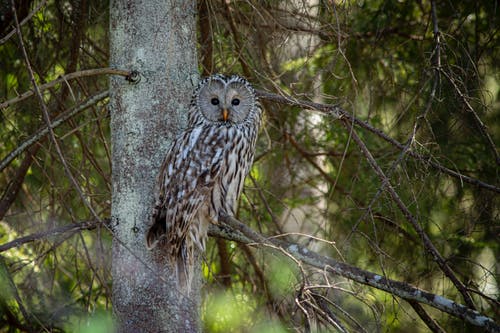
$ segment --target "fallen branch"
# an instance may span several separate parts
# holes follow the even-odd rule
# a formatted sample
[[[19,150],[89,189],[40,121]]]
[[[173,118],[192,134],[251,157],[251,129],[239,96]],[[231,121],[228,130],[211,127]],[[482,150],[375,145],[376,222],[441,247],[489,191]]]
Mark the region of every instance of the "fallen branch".
[[[269,246],[276,247],[280,249],[297,260],[316,268],[337,275],[344,277],[350,280],[382,290],[406,300],[410,302],[416,302],[427,305],[461,319],[475,326],[484,328],[488,332],[500,332],[500,326],[492,319],[478,312],[444,297],[424,291],[407,283],[389,279],[385,277],[333,259],[316,253],[299,244],[289,243],[276,238],[269,239],[262,236],[233,217],[225,216],[220,218],[225,225],[210,225],[209,230],[209,235],[213,237],[218,237],[247,244],[254,246]]]

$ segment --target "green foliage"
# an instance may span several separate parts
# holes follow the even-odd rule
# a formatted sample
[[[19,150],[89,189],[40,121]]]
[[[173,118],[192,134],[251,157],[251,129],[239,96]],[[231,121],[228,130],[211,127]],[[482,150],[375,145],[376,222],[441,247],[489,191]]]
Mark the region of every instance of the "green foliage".
[[[488,184],[499,186],[498,167],[494,150],[500,139],[500,97],[498,12],[496,1],[435,2],[440,42],[436,39],[430,1],[346,1],[342,2],[240,1],[208,2],[210,26],[199,26],[212,36],[211,49],[200,40],[200,68],[215,72],[245,74],[257,88],[319,103],[338,105],[404,145],[411,140],[410,152],[425,156],[420,160],[407,154],[400,159],[401,150],[377,135],[357,126],[347,130],[336,117],[304,109],[265,101],[265,121],[257,147],[257,157],[240,202],[238,218],[261,233],[304,244],[313,251],[462,302],[462,298],[425,249],[417,233],[381,185],[380,180],[352,138],[352,130],[362,139],[398,194],[455,273],[470,288],[479,311],[493,318],[498,311],[499,194],[437,170],[435,163]],[[111,317],[110,232],[104,228],[55,232],[60,228],[93,218],[69,180],[53,143],[46,137],[36,141],[33,159],[21,177],[17,175],[29,151],[25,151],[0,173],[0,202],[4,204],[17,179],[23,178],[13,201],[0,223],[0,245],[33,234],[35,239],[0,253],[0,332],[40,331],[65,332],[108,332],[114,328]],[[208,332],[273,332],[304,331],[308,324],[313,332],[330,332],[333,326],[319,315],[320,299],[328,300],[327,307],[352,331],[425,332],[429,329],[408,304],[392,295],[300,265],[272,248],[257,249],[232,242],[220,244],[210,241],[203,268],[205,286],[202,312],[203,328]],[[108,2],[49,1],[22,26],[23,40],[38,84],[49,82],[66,73],[108,66]],[[109,115],[104,102],[93,105],[54,130],[66,162],[95,211],[104,219],[110,216],[111,176]],[[45,124],[36,96],[0,109],[0,161]],[[16,34],[0,45],[0,102],[7,101],[32,88]],[[82,100],[108,87],[107,77],[95,76],[62,83],[42,92],[52,119]],[[462,321],[426,308],[446,331],[463,332],[470,330]],[[19,3],[20,20],[36,7],[36,2]],[[9,25],[0,37],[12,29],[13,20],[6,16]]]
[[[279,256],[281,257],[273,257],[266,261],[268,265],[269,287],[272,294],[276,297],[282,297],[288,295],[292,293],[297,282],[296,275],[298,274],[296,265],[289,262],[286,257]]]
[[[220,292],[222,293],[212,294],[207,297],[205,306],[206,308],[204,321],[206,329],[212,332],[224,332],[240,330],[252,323],[251,316],[250,316],[254,309],[251,300],[251,296],[243,294],[234,294],[227,292]]]
[[[98,312],[77,320],[67,328],[67,332],[84,333],[108,333],[114,331],[114,323],[110,312]]]

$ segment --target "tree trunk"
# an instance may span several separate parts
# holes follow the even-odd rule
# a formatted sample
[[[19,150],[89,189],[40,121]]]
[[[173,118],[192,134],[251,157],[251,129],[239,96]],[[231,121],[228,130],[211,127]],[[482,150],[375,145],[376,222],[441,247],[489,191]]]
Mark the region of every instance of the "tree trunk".
[[[164,1],[160,0],[112,0],[110,7],[110,66],[138,71],[142,77],[138,84],[130,84],[119,78],[112,78],[110,100],[113,168],[112,175],[112,223],[114,230],[113,255],[113,306],[119,332],[188,332],[199,331],[200,275],[197,271],[191,294],[187,297],[174,288],[169,268],[165,264],[160,253],[147,251],[145,244],[145,235],[151,215],[153,202],[153,186],[162,160],[173,137],[185,123],[185,114],[193,87],[198,78],[195,43],[195,2],[183,0]]]

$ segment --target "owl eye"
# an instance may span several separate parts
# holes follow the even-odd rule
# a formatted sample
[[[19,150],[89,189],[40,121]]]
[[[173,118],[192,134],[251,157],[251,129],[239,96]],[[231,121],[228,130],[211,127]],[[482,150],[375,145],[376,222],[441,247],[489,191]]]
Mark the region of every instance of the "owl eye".
[[[234,98],[231,102],[232,105],[235,106],[239,105],[240,104],[240,100],[238,98]]]
[[[218,105],[219,103],[219,99],[217,98],[212,98],[211,100],[211,104],[214,105]]]

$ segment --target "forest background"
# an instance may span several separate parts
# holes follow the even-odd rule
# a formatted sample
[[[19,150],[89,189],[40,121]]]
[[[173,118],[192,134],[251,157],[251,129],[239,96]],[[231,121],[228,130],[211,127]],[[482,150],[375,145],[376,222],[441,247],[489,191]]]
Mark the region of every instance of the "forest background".
[[[197,43],[200,74],[238,73],[248,78],[258,90],[266,110],[252,173],[247,179],[237,218],[262,235],[297,244],[342,263],[409,284],[464,305],[469,310],[499,320],[499,156],[497,146],[500,136],[500,15],[497,1],[198,1]],[[109,69],[109,2],[92,0],[46,1],[16,0],[14,17],[11,0],[0,2],[0,331],[105,332],[112,328],[111,226],[111,134],[108,104],[109,75],[128,75],[128,68]],[[456,332],[481,331],[486,328],[421,302],[404,300],[397,291],[387,292],[310,265],[264,242],[247,244],[212,236],[202,263],[202,326],[208,332],[246,331],[255,332],[313,331]],[[32,83],[34,77],[46,108],[41,107]],[[82,202],[82,193],[99,219]],[[47,130],[46,116],[51,119],[53,130]]]

